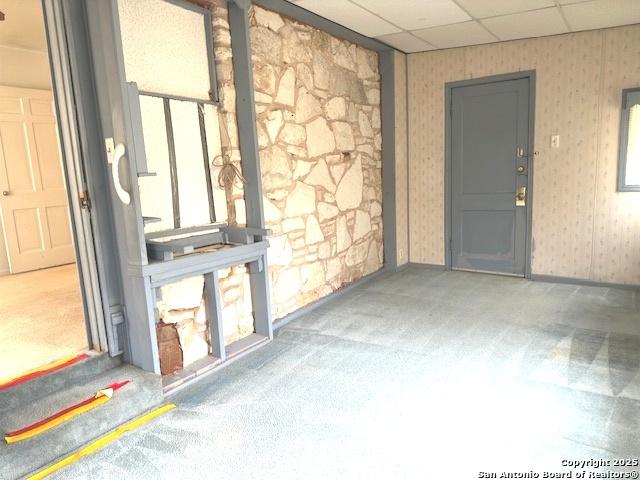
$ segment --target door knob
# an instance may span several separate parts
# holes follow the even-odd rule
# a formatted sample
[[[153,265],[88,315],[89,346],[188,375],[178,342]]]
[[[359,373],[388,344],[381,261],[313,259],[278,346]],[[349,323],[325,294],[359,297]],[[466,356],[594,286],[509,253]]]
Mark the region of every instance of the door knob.
[[[516,195],[516,203],[515,201],[516,206],[525,206],[526,204],[526,186],[522,186],[517,188]]]
[[[10,192],[6,190],[5,190],[3,191],[2,192],[2,196],[9,196],[10,194]]]

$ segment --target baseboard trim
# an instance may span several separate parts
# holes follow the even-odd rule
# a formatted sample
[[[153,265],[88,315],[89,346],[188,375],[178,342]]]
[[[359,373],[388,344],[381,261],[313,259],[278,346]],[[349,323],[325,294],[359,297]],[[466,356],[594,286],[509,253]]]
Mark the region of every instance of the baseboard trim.
[[[532,274],[530,279],[534,281],[556,283],[570,284],[582,286],[587,286],[611,288],[630,290],[640,290],[640,285],[603,282],[584,279],[549,275],[536,274]]]
[[[297,319],[313,311],[319,307],[351,291],[356,288],[360,287],[383,274],[389,271],[384,268],[379,270],[363,277],[351,284],[335,291],[330,294],[300,308],[290,313],[278,320],[274,321],[273,326],[274,332],[285,326],[292,321]]]
[[[407,265],[411,267],[425,269],[437,270],[444,271],[448,269],[445,265],[422,263],[409,262]]]
[[[607,282],[603,282],[585,279],[539,274],[531,274],[529,280],[543,282],[569,284],[584,286],[588,286],[623,289],[628,290],[640,290],[640,285],[632,284],[624,284]],[[444,265],[430,264],[409,262],[400,267],[398,271],[403,270],[409,267],[416,268],[438,270],[443,271],[449,269]],[[484,272],[489,274],[492,272]]]
[[[401,272],[406,270],[411,266],[409,262],[406,262],[402,264],[397,266],[394,270],[389,270],[396,273]]]

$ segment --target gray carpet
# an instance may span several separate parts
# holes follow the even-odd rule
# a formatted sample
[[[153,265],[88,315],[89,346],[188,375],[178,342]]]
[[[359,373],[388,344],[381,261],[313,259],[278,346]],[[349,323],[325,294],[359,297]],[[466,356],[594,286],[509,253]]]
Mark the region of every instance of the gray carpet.
[[[0,276],[0,375],[0,379],[13,376],[83,350],[87,350],[87,332],[85,324],[76,263],[62,266],[12,275]]]
[[[130,365],[120,365],[105,354],[92,356],[89,360],[11,389],[0,392],[0,432],[8,432],[24,427],[89,397],[112,383],[127,380],[131,382],[116,393],[112,399],[98,408],[32,438],[12,444],[0,443],[0,480],[18,478],[40,469],[58,458],[74,452],[89,442],[160,404],[162,400],[160,377],[143,371]]]
[[[250,479],[418,478],[455,479],[478,478],[479,472],[568,471],[560,461],[640,457],[640,296],[634,291],[531,282],[519,279],[458,272],[442,272],[410,268],[402,273],[383,275],[281,329],[273,342],[176,396],[179,408],[58,474],[53,478],[132,479],[180,479],[185,478]]]

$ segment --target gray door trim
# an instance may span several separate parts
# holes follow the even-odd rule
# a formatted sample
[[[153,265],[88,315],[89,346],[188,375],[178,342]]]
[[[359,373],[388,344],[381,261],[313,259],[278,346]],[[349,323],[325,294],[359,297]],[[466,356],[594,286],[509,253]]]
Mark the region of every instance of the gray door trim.
[[[531,278],[531,259],[533,238],[532,231],[533,182],[535,161],[534,153],[535,107],[535,87],[536,73],[535,69],[526,71],[495,75],[445,83],[445,179],[444,191],[445,219],[444,223],[445,259],[445,268],[450,271],[452,267],[452,254],[451,243],[452,239],[451,222],[451,197],[452,193],[451,178],[451,150],[451,126],[452,92],[453,88],[522,79],[529,79],[529,142],[529,160],[527,182],[527,199],[526,212],[527,216],[525,242],[525,278]]]
[[[71,31],[65,23],[62,3],[51,0],[43,0],[42,4],[54,101],[56,108],[56,116],[68,202],[77,266],[89,348],[105,352],[109,350],[105,320],[108,310],[103,302],[104,292],[99,278],[100,274],[96,253],[96,244],[89,211],[80,205],[80,193],[88,191],[86,169],[82,156],[81,128],[77,121],[75,106],[78,102],[78,96],[74,91],[72,68],[69,52],[73,49],[69,41]]]

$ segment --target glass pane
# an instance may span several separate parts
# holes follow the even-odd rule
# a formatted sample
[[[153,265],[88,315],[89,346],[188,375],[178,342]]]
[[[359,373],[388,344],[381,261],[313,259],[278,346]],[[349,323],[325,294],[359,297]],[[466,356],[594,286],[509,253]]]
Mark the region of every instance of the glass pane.
[[[636,104],[631,107],[629,116],[627,149],[626,154],[626,166],[625,185],[640,185],[640,104]]]
[[[207,139],[207,146],[209,157],[209,162],[212,179],[212,190],[214,202],[216,221],[221,222],[227,221],[228,217],[225,188],[220,185],[219,178],[222,164],[221,151],[222,153],[219,119],[217,111],[213,105],[205,104],[204,109],[205,127]]]
[[[118,6],[127,81],[133,81],[137,83],[140,90],[204,99],[209,99],[210,84],[206,37],[203,14],[162,0],[118,0]]]
[[[198,110],[198,104],[191,102],[171,100],[170,105],[174,136],[179,197],[180,223],[181,228],[209,224],[211,221],[209,210],[209,200],[207,188]]]
[[[146,224],[145,232],[161,231],[174,228],[173,207],[171,192],[171,182],[164,110],[163,99],[149,96],[140,96],[142,123],[148,169],[157,175],[139,178],[139,183],[141,203],[141,208],[144,216],[161,218],[160,222]]]

